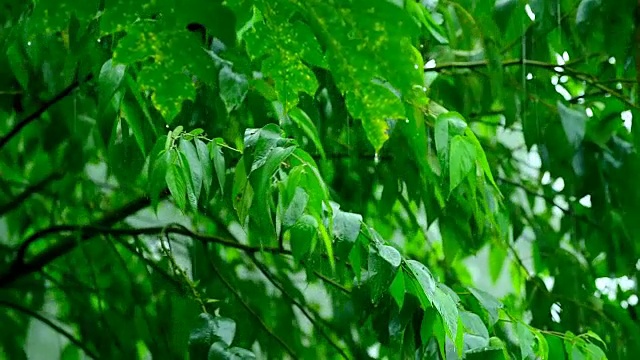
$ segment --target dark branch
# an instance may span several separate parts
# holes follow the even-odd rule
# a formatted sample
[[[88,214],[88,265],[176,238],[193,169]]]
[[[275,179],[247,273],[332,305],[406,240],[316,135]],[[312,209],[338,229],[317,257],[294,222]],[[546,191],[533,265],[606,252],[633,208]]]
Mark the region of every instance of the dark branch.
[[[249,305],[242,297],[241,295],[234,287],[222,274],[211,257],[207,255],[207,258],[211,267],[214,272],[220,279],[223,283],[229,290],[238,300],[241,304],[256,320],[265,331],[280,344],[283,349],[290,355],[292,359],[297,359],[299,358],[295,353],[291,347],[268,327],[256,311],[252,308]]]
[[[0,149],[1,149],[26,126],[37,119],[52,106],[54,105],[69,95],[81,85],[80,81],[74,80],[72,83],[51,99],[42,104],[37,110],[20,121],[6,134],[0,138]],[[90,73],[82,82],[83,83],[89,81],[93,77]]]
[[[21,193],[11,200],[5,204],[0,206],[0,216],[12,210],[18,206],[29,197],[34,194],[39,192],[45,188],[48,184],[61,178],[63,174],[61,173],[53,173],[39,182],[28,187]]]
[[[178,224],[172,224],[168,226],[164,226],[141,228],[114,228],[79,225],[63,225],[50,227],[37,232],[32,235],[28,238],[18,247],[15,262],[24,264],[25,255],[29,246],[40,239],[52,234],[68,233],[90,238],[102,235],[119,236],[130,236],[151,235],[174,234],[183,235],[200,241],[204,243],[212,243],[241,250],[248,253],[265,252],[276,254],[282,253],[289,254],[288,250],[275,247],[253,247],[215,236],[205,235],[196,233]]]
[[[0,277],[0,286],[13,282],[18,278],[39,270],[54,260],[70,251],[76,245],[75,236],[70,236],[69,240],[55,245],[43,253],[34,257],[32,261],[25,261],[27,251],[30,245],[51,234],[63,234],[79,236],[84,241],[101,235],[118,236],[129,236],[175,234],[184,235],[205,243],[211,243],[237,249],[250,254],[258,252],[265,252],[275,254],[292,254],[289,250],[272,247],[254,247],[218,237],[195,233],[182,226],[174,224],[169,226],[161,227],[135,228],[113,228],[96,226],[74,225],[62,225],[50,227],[37,232],[26,239],[16,250],[16,257],[8,272]]]
[[[16,304],[2,300],[0,300],[0,306],[12,309],[28,316],[34,318],[48,326],[52,329],[59,334],[63,336],[73,344],[84,352],[88,356],[94,359],[99,359],[100,357],[90,349],[84,345],[82,341],[78,339],[72,334],[67,331],[46,317],[28,308],[18,304]]]
[[[29,244],[21,244],[17,250],[18,253],[14,262],[7,272],[0,276],[0,287],[5,286],[23,277],[39,271],[51,262],[73,250],[78,243],[92,238],[90,234],[83,234],[81,238],[73,237],[66,238],[50,247],[50,248],[34,257],[29,263],[24,263],[24,255]],[[132,202],[108,214],[94,223],[96,227],[109,227],[150,205],[150,198],[144,197]],[[35,234],[25,241],[30,243],[36,241],[38,238],[49,234],[56,233],[55,231],[45,229],[36,233],[41,235],[34,237]],[[74,231],[67,226],[56,226],[48,229],[59,229],[57,232],[65,232]]]
[[[349,359],[349,356],[345,352],[329,335],[320,325],[322,319],[318,320],[311,315],[305,306],[292,296],[286,290],[264,264],[260,263],[254,255],[250,255],[250,257],[253,262],[260,271],[282,294],[286,298],[301,311],[306,318],[313,324],[321,336],[323,336],[332,347],[345,359]]]

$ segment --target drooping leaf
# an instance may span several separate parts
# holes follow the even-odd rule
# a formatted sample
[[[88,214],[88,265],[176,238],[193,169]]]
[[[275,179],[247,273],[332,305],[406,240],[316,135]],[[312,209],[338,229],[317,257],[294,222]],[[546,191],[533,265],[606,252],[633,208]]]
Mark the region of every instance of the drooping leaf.
[[[290,229],[290,240],[292,253],[295,259],[299,261],[303,259],[313,248],[317,238],[318,230],[318,224],[314,217],[304,213]]]
[[[179,154],[173,150],[170,154],[170,160],[166,174],[165,180],[173,199],[178,207],[183,211],[185,211],[187,206],[187,183],[182,170],[178,163]]]
[[[224,195],[225,182],[226,174],[225,159],[221,149],[217,144],[215,140],[209,143],[209,153],[213,162],[214,167],[220,190],[223,195]]]
[[[299,108],[293,108],[289,113],[289,115],[294,122],[300,127],[313,143],[320,154],[324,159],[326,156],[325,151],[319,136],[318,131],[315,125],[310,118],[304,111]]]
[[[521,355],[523,359],[535,356],[533,351],[535,340],[534,336],[529,328],[525,325],[521,323],[515,323],[514,327],[519,340],[519,346]]]
[[[467,138],[457,135],[451,141],[450,157],[449,161],[450,167],[450,191],[453,191],[474,168],[477,154],[475,147]]]
[[[346,104],[353,117],[361,120],[368,139],[377,153],[390,136],[390,129],[389,122],[400,120],[406,118],[404,108],[400,100],[387,88],[381,85],[376,84],[372,84],[366,87],[358,89],[354,89],[347,94],[346,100]]]
[[[198,155],[196,148],[192,142],[181,138],[179,145],[180,151],[184,156],[189,167],[189,171],[191,182],[191,186],[196,200],[200,198],[200,194],[202,189],[203,179],[204,176],[202,162]]]
[[[209,147],[200,139],[196,139],[195,144],[197,155],[202,173],[202,185],[206,200],[210,197],[211,192],[211,187],[213,180],[213,168],[212,163],[210,157]]]
[[[220,95],[225,105],[227,112],[230,112],[237,108],[241,105],[245,98],[249,88],[248,81],[245,75],[235,73],[230,66],[225,66],[220,69],[219,75]]]
[[[498,321],[499,317],[499,310],[503,308],[503,304],[491,295],[481,290],[471,287],[468,288],[468,289],[484,308],[488,311],[490,321],[491,321],[490,325],[492,326]]]
[[[586,130],[587,117],[585,113],[567,107],[563,104],[559,102],[558,105],[558,110],[563,128],[565,132],[567,139],[574,148],[578,147],[584,138]]]
[[[402,269],[399,269],[394,279],[389,288],[390,293],[400,309],[404,306],[405,290],[404,275]]]
[[[306,207],[309,197],[307,193],[301,187],[296,187],[293,198],[288,206],[285,211],[282,223],[284,230],[285,230],[294,225],[302,215]]]

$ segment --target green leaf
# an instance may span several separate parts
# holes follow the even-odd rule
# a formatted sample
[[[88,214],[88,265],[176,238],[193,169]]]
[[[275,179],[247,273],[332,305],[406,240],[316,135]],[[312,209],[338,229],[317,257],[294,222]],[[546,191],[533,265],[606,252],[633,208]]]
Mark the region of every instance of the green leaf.
[[[522,358],[526,359],[530,357],[535,357],[533,350],[535,340],[534,336],[528,326],[518,322],[514,325],[516,334],[518,338],[520,351]]]
[[[346,104],[348,109],[354,118],[362,120],[363,126],[367,137],[369,141],[373,146],[375,151],[378,152],[389,138],[390,134],[390,129],[389,122],[393,120],[404,120],[406,117],[404,107],[400,99],[390,90],[386,86],[373,83],[358,89],[353,89],[346,94]]]
[[[475,349],[486,348],[489,344],[489,333],[486,327],[478,315],[467,311],[460,312],[460,317],[464,326],[465,332],[463,336],[465,347],[468,351],[472,351]]]
[[[249,219],[249,239],[254,243],[264,244],[275,240],[275,229],[272,219],[270,203],[272,179],[275,172],[288,157],[292,154],[296,147],[290,139],[283,138],[279,128],[274,124],[269,124],[261,129],[247,130],[245,134],[245,158],[251,159],[251,164],[249,170],[249,180],[254,190],[254,199],[250,209],[251,215]]]
[[[166,180],[165,180],[171,159],[171,153],[164,150],[164,145],[166,141],[166,136],[161,136],[154,146],[149,156],[148,176],[149,186],[149,193],[151,200],[152,207],[157,211],[158,202],[160,193],[166,188]]]
[[[123,64],[134,64],[152,58],[154,62],[143,62],[142,68],[138,74],[137,80],[140,90],[151,91],[151,100],[168,124],[171,124],[180,111],[185,100],[195,100],[196,91],[193,79],[185,69],[203,79],[210,78],[214,68],[214,63],[202,48],[196,39],[187,32],[165,31],[160,22],[140,21],[128,27],[127,34],[119,40],[114,50],[113,58],[115,62]]]
[[[221,149],[215,141],[209,142],[209,151],[211,158],[213,161],[215,171],[221,193],[224,195],[224,190],[226,174],[225,159]]]
[[[102,65],[98,78],[98,85],[99,101],[100,107],[104,109],[106,105],[111,99],[119,88],[121,87],[125,76],[126,66],[122,64],[114,64],[113,60],[109,59]]]
[[[296,107],[289,112],[290,118],[303,130],[306,135],[313,143],[323,159],[326,158],[326,155],[321,141],[319,137],[318,131],[315,125],[309,116],[301,109]]]
[[[489,271],[491,280],[495,283],[499,278],[502,273],[507,255],[507,250],[500,244],[496,245],[492,244],[489,249]]]
[[[441,115],[436,118],[434,133],[436,148],[437,153],[439,158],[441,158],[443,162],[445,158],[448,159],[449,145],[449,119],[446,115]]]
[[[403,309],[405,291],[404,274],[402,270],[403,269],[399,269],[394,279],[389,288],[390,293],[400,309]]]
[[[191,181],[190,185],[193,190],[193,195],[195,196],[196,204],[198,199],[200,198],[200,194],[202,189],[203,177],[203,168],[195,146],[192,142],[181,138],[179,145],[182,154],[184,154],[189,170],[189,177]]]
[[[406,262],[409,269],[414,277],[418,282],[418,288],[423,291],[418,291],[418,296],[423,307],[426,308],[431,306],[432,299],[435,295],[436,287],[436,283],[433,277],[428,269],[421,263],[417,261],[413,260],[407,260]]]
[[[294,225],[303,214],[306,207],[309,199],[309,195],[300,187],[296,187],[293,198],[285,211],[282,222],[283,228],[285,230]]]
[[[533,329],[533,334],[535,335],[538,344],[536,354],[541,360],[545,360],[549,359],[549,346],[547,341],[544,335],[539,331],[535,329]]]
[[[508,24],[517,5],[521,1],[517,0],[498,0],[495,2],[494,13],[494,18],[496,23],[500,29],[500,31],[505,32]]]
[[[18,81],[20,85],[23,89],[28,89],[29,81],[29,72],[27,67],[25,63],[27,60],[22,54],[18,44],[14,43],[15,44],[10,45],[6,52],[7,58],[11,71]]]
[[[304,213],[298,220],[289,231],[290,231],[290,241],[292,253],[295,259],[298,261],[302,260],[313,248],[317,238],[318,230],[318,224],[316,220],[313,216]]]
[[[388,290],[396,274],[397,269],[401,262],[401,256],[395,248],[385,245],[375,245],[376,249],[371,251],[370,252],[368,262],[368,279],[367,283],[371,291],[371,297],[372,303],[377,304],[386,291]]]
[[[600,16],[600,12],[601,0],[582,0],[578,6],[576,14],[576,25],[581,32],[586,32],[588,27],[594,22],[592,21],[598,20]]]
[[[232,342],[235,335],[236,327],[235,322],[229,318],[219,317],[215,317],[208,313],[202,313],[198,318],[198,323],[191,331],[189,338],[189,346],[192,348],[200,348],[205,347],[207,350],[211,344],[219,342],[224,345],[229,346]]]
[[[183,175],[185,182],[187,203],[192,210],[196,210],[198,207],[198,197],[196,194],[196,190],[195,188],[196,184],[193,179],[191,167],[187,158],[184,152],[178,150],[178,163]],[[199,184],[201,187],[201,178]],[[199,161],[196,165],[199,166]]]
[[[439,288],[436,287],[434,295],[431,299],[433,305],[442,317],[446,325],[446,329],[449,336],[452,340],[457,338],[459,316],[458,309],[453,299],[449,295]]]
[[[340,211],[339,209],[334,212],[333,223],[333,234],[336,239],[337,253],[340,257],[350,252],[357,239],[360,232],[362,221],[362,216],[358,214]]]
[[[248,80],[245,75],[235,73],[230,66],[224,66],[220,69],[219,76],[220,95],[224,103],[228,113],[236,109],[241,105],[245,98],[249,88]]]
[[[450,192],[452,192],[474,168],[475,161],[477,156],[475,146],[465,137],[457,135],[451,140],[450,161],[449,159],[450,167]]]
[[[245,171],[246,167],[244,165],[244,158],[241,158],[238,162],[235,171],[232,192],[233,206],[237,213],[240,224],[244,226],[251,206],[253,202],[254,195],[254,191],[248,179]]]
[[[205,198],[208,199],[211,195],[210,191],[213,179],[213,170],[212,163],[210,159],[210,154],[209,149],[205,143],[199,139],[195,139],[195,145],[200,166],[202,173],[202,182]],[[195,130],[202,130],[200,129],[196,129],[190,133],[193,134]]]
[[[598,341],[599,342],[606,348],[607,344],[606,343],[599,335],[594,332],[590,330],[589,330],[583,335],[585,336]]]
[[[212,344],[209,350],[207,357],[208,360],[251,360],[256,358],[252,352],[248,350],[236,347],[230,348],[225,344],[221,342],[217,342]]]
[[[207,359],[210,360],[225,360],[229,359],[228,353],[227,350],[228,346],[222,342],[216,342],[211,345],[211,346],[208,353]]]
[[[499,188],[495,181],[493,176],[485,153],[479,141],[471,129],[467,128],[465,131],[465,133],[470,142],[473,143],[478,160],[479,163],[485,175],[489,180],[496,190],[499,192]]]
[[[558,102],[558,112],[561,120],[562,126],[565,132],[567,138],[574,148],[577,149],[584,138],[586,131],[587,116],[586,113],[569,108],[560,102]]]
[[[176,151],[171,151],[170,156],[170,163],[168,167],[165,179],[166,182],[172,197],[179,209],[186,212],[187,200],[187,183],[184,177],[182,169],[177,163],[179,155]]]
[[[399,252],[394,247],[386,245],[382,245],[378,248],[378,252],[380,256],[394,268],[396,268],[400,265],[402,258]]]
[[[499,310],[505,306],[493,296],[488,293],[478,289],[472,287],[468,287],[469,290],[473,295],[479,302],[484,309],[488,312],[490,321],[490,325],[492,326],[498,321],[499,317]]]

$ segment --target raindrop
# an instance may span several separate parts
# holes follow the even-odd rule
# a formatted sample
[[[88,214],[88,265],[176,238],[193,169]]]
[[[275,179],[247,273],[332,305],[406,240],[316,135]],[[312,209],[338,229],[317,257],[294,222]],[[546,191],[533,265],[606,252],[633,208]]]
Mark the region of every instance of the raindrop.
[[[416,64],[414,64],[414,68],[417,69],[420,67]]]
[[[374,164],[377,165],[378,165],[380,161],[379,156],[379,154],[376,150],[374,157]]]
[[[29,46],[31,46],[32,42],[31,44],[31,41],[28,41],[27,44]]]
[[[435,68],[436,66],[436,61],[433,59],[430,60],[426,62],[424,66],[424,69],[428,69]]]
[[[592,109],[590,108],[586,108],[585,112],[588,117],[593,117],[594,114]]]
[[[532,10],[529,4],[526,4],[525,7],[525,11],[527,15],[531,21],[535,21],[536,17],[535,13]]]

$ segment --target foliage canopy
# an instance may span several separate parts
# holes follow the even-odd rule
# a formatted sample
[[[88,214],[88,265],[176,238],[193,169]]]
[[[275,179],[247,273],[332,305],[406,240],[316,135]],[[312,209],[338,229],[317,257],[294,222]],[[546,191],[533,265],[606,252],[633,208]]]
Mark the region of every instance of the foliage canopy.
[[[627,359],[640,352],[636,278],[640,253],[640,193],[636,187],[640,172],[637,88],[640,65],[640,31],[635,29],[635,1],[565,0],[402,0],[180,0],[60,0],[28,2],[5,0],[0,17],[0,359],[78,358],[231,359],[271,358],[570,359]]]

